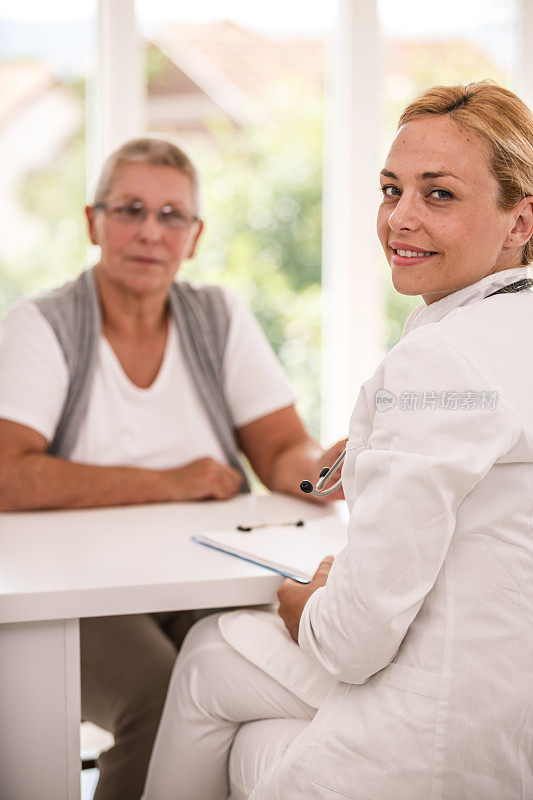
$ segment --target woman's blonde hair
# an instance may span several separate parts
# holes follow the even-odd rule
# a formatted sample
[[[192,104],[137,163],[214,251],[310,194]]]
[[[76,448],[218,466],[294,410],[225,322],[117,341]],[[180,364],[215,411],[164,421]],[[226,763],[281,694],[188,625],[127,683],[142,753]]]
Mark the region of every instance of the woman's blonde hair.
[[[424,92],[404,109],[399,121],[398,128],[411,121],[432,115],[448,115],[457,125],[466,130],[476,132],[486,143],[489,150],[489,167],[499,185],[499,207],[505,211],[511,210],[524,197],[533,195],[533,114],[526,104],[514,93],[496,84],[486,81],[464,85],[432,87]],[[533,236],[523,247],[522,264],[527,265],[533,261]]]
[[[146,163],[158,166],[168,166],[187,176],[191,182],[193,191],[194,213],[199,214],[199,181],[197,171],[187,154],[171,141],[162,138],[150,137],[144,137],[127,141],[107,158],[102,168],[95,191],[95,203],[104,202],[111,188],[115,171],[120,164],[127,163]]]

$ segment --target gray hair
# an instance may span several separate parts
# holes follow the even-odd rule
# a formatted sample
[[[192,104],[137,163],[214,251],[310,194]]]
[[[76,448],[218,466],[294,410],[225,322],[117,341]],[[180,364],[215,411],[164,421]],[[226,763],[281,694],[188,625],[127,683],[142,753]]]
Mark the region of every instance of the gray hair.
[[[190,179],[193,191],[194,213],[199,214],[199,180],[197,171],[189,157],[178,146],[163,138],[151,138],[147,137],[129,140],[111,154],[106,160],[102,168],[95,190],[95,203],[104,202],[111,188],[116,168],[122,163],[146,163],[158,166],[170,166],[185,175]]]

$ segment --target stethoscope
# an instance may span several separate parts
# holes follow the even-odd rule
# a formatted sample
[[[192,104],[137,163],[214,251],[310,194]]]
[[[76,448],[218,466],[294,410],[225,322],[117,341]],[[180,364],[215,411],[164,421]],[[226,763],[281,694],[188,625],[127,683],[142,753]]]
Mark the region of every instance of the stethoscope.
[[[330,468],[324,467],[320,472],[319,478],[314,489],[311,481],[305,480],[300,483],[300,490],[305,493],[315,497],[322,498],[334,493],[341,487],[342,480],[340,477],[330,488],[324,488],[330,481],[332,476],[341,466],[345,459],[346,453],[345,449]]]
[[[346,456],[346,451],[345,449],[330,468],[324,467],[320,472],[319,477],[314,488],[311,481],[305,480],[300,483],[300,490],[305,493],[318,498],[322,498],[331,495],[341,487],[342,481],[340,477],[330,488],[325,488],[330,481],[333,474],[340,468],[344,461]],[[491,297],[498,294],[511,293],[519,292],[523,290],[533,288],[533,279],[525,278],[510,284],[486,296]]]

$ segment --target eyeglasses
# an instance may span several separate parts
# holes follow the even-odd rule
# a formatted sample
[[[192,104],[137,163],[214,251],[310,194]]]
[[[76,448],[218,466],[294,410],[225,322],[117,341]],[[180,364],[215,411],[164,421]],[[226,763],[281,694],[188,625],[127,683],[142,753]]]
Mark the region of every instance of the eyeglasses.
[[[147,206],[141,201],[133,201],[116,205],[110,205],[104,202],[98,202],[93,205],[95,209],[104,211],[105,214],[113,220],[121,224],[134,225],[142,224],[147,218],[149,213],[154,213],[159,224],[168,229],[173,230],[184,230],[188,228],[195,222],[199,220],[198,216],[194,215],[189,215],[169,204],[167,204],[157,209],[151,208]]]

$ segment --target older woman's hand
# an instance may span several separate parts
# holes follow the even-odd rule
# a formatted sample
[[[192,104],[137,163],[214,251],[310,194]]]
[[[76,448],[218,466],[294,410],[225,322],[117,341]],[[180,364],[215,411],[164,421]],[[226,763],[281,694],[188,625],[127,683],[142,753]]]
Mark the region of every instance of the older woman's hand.
[[[165,470],[164,474],[169,486],[169,500],[199,500],[210,499],[221,500],[230,498],[238,494],[242,481],[242,475],[230,466],[224,465],[209,457],[204,457],[178,468]]]
[[[294,641],[298,642],[298,634],[301,615],[309,597],[319,588],[325,585],[335,557],[331,555],[325,557],[320,563],[310,582],[306,584],[301,584],[289,579],[284,580],[277,594],[280,602],[278,612]]]

